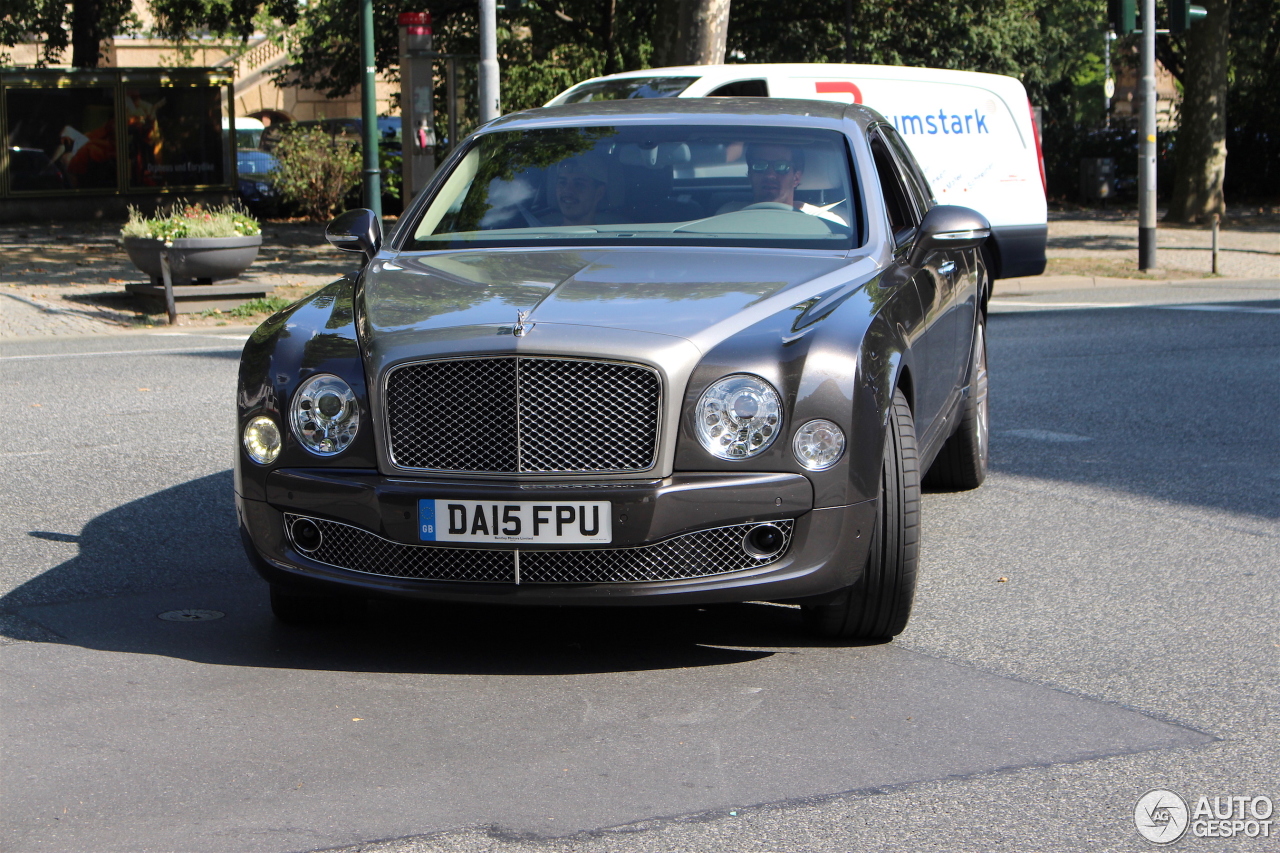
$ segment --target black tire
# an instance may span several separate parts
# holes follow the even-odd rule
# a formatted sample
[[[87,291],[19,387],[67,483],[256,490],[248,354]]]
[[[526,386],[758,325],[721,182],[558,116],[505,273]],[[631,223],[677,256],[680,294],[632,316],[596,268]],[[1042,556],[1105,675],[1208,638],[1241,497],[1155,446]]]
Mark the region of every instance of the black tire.
[[[902,391],[895,390],[883,456],[880,491],[875,528],[871,533],[870,550],[865,568],[860,579],[828,604],[802,606],[803,617],[809,628],[823,637],[866,640],[890,640],[906,627],[911,612],[917,575],[919,539],[919,464],[913,418]]]
[[[967,490],[979,487],[985,480],[989,462],[989,409],[987,363],[985,340],[985,323],[980,316],[975,331],[970,370],[969,392],[964,403],[956,432],[947,440],[924,478],[924,487],[941,490]]]
[[[273,582],[270,586],[270,602],[273,615],[283,623],[302,626],[318,626],[338,623],[351,618],[359,612],[361,602],[333,596],[303,593]]]

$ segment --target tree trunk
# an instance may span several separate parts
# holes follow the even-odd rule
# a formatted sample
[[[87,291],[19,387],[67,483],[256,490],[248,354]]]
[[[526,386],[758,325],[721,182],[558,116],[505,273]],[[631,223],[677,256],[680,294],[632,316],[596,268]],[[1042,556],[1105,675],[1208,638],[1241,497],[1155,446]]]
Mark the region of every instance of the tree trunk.
[[[607,75],[616,73],[620,70],[617,59],[617,51],[615,46],[616,38],[615,34],[616,22],[616,0],[604,0],[605,20],[603,38],[605,45],[605,60],[603,72]]]
[[[677,64],[677,42],[679,31],[680,8],[684,0],[656,0],[653,33],[654,50],[651,59],[653,67],[665,67]]]
[[[1206,17],[1188,30],[1183,80],[1184,92],[1177,140],[1174,188],[1166,220],[1183,223],[1205,223],[1216,213],[1225,213],[1223,189],[1227,155],[1226,144],[1226,104],[1228,85],[1228,45],[1230,0],[1205,0]]]
[[[106,35],[103,30],[99,0],[73,0],[71,17],[72,35],[72,67],[78,69],[97,69],[101,54],[101,44]]]
[[[658,24],[655,30],[655,49],[653,57],[655,66],[722,64],[725,58],[730,0],[659,0]]]

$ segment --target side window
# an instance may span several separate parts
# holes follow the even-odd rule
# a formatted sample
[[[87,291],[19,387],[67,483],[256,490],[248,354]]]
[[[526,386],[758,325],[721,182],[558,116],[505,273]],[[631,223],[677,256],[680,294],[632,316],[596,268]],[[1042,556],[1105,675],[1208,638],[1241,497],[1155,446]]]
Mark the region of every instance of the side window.
[[[895,242],[900,245],[914,229],[918,223],[919,219],[914,201],[909,198],[897,165],[885,144],[878,134],[873,131],[869,139],[878,177]]]
[[[889,146],[894,152],[910,187],[919,202],[921,213],[925,213],[936,204],[931,188],[911,152],[895,129],[885,124],[879,128]]]
[[[709,93],[708,97],[768,97],[768,91],[766,81],[761,79],[745,80],[732,82],[721,86]]]

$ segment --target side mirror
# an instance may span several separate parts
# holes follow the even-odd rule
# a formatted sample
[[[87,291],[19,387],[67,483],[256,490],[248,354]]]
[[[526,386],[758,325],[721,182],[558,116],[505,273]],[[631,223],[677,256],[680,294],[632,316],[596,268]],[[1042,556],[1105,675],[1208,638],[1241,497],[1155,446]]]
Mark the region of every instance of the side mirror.
[[[325,231],[326,240],[342,251],[361,252],[366,256],[366,263],[372,260],[381,247],[382,239],[381,227],[377,216],[371,210],[361,208],[344,212],[330,222]]]
[[[978,248],[990,235],[991,227],[989,221],[980,213],[967,207],[948,205],[938,205],[931,209],[925,216],[918,229],[911,260],[913,266],[919,266],[930,251]]]

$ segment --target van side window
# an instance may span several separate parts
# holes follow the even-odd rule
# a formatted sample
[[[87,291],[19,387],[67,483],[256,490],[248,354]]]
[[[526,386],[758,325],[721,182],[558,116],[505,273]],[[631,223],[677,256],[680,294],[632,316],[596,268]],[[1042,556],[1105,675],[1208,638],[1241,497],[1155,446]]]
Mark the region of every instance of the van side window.
[[[908,196],[897,166],[887,147],[879,135],[873,132],[870,137],[870,145],[890,224],[895,240],[895,244],[900,245],[914,230],[918,222],[918,216],[915,205]]]
[[[888,125],[881,125],[878,129],[883,135],[886,142],[896,156],[903,174],[919,205],[922,215],[937,203],[930,186],[909,149],[895,129]]]
[[[721,86],[710,92],[707,96],[714,97],[768,97],[767,83],[763,78],[753,80],[745,80],[732,82]]]

